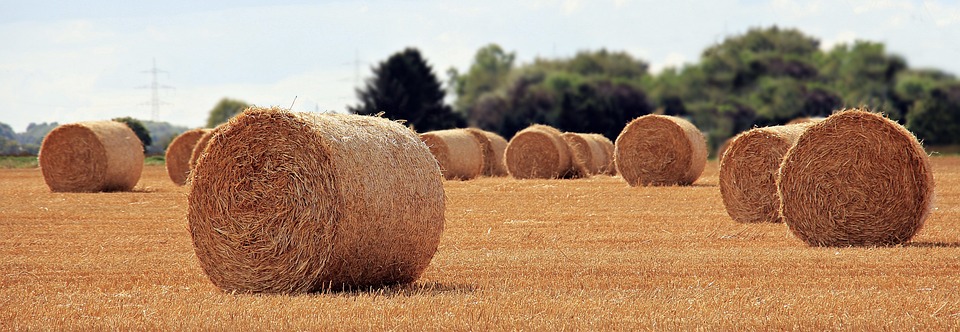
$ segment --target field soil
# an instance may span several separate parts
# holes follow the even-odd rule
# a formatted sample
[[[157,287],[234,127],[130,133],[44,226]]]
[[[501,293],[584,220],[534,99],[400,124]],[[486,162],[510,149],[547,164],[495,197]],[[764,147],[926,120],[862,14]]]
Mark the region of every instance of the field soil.
[[[960,329],[960,156],[932,157],[936,182],[936,206],[920,233],[904,246],[873,248],[811,248],[793,236],[784,224],[739,224],[728,218],[719,195],[716,161],[710,161],[703,176],[691,187],[629,187],[622,178],[605,176],[574,180],[521,180],[498,178],[444,182],[447,196],[446,229],[438,252],[425,274],[415,284],[377,289],[292,296],[231,294],[216,289],[199,267],[187,228],[187,188],[174,185],[162,166],[147,166],[135,192],[86,194],[50,193],[38,169],[0,169],[0,330],[101,330],[105,329],[220,330],[646,330],[956,330]]]

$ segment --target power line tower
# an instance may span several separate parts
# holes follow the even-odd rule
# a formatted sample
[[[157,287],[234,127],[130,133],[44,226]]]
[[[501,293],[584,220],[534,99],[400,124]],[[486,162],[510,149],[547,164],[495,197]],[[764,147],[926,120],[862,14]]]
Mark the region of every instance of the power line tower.
[[[159,93],[159,89],[174,89],[173,87],[159,84],[158,81],[158,73],[163,73],[170,74],[168,72],[157,68],[155,59],[154,57],[152,69],[140,72],[143,73],[152,74],[152,83],[148,86],[142,86],[138,88],[151,89],[152,93],[152,97],[149,103],[151,107],[151,115],[150,120],[155,122],[159,121],[159,115],[160,105],[171,105],[168,103],[160,100]],[[148,104],[145,103],[141,105]]]

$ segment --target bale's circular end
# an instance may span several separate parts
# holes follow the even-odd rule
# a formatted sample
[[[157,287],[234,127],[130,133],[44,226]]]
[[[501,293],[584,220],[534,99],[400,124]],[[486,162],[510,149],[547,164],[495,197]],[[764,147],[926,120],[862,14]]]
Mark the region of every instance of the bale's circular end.
[[[195,168],[197,161],[203,153],[204,150],[212,136],[215,129],[206,129],[206,130],[197,141],[194,146],[193,150],[191,151],[190,158],[188,165],[189,169],[191,170]]]
[[[133,189],[139,179],[142,172],[144,157],[142,144],[133,131],[123,123],[112,121],[93,121],[61,125],[50,132],[44,139],[39,152],[38,162],[47,185],[54,192],[79,192],[124,191]]]
[[[251,108],[216,129],[190,177],[192,185],[188,198],[188,220],[196,254],[203,269],[214,284],[226,291],[290,293],[362,288],[414,281],[426,268],[437,249],[444,222],[444,195],[439,167],[427,148],[413,131],[397,123],[377,117],[336,114],[294,113],[277,108]]]
[[[209,129],[194,129],[183,132],[171,141],[165,154],[165,165],[169,178],[176,184],[181,186],[185,184],[190,170],[190,162],[192,153],[199,139],[206,133],[210,131]]]
[[[588,177],[600,173],[601,168],[605,167],[607,163],[606,154],[604,148],[598,140],[592,134],[574,133],[562,133],[562,137],[568,145],[571,155],[572,170],[571,177],[576,178]]]
[[[516,134],[508,143],[505,153],[505,161],[509,174],[515,178],[522,179],[554,179],[569,176],[571,171],[571,160],[569,148],[562,137],[562,133],[555,128],[543,125],[532,125]]]
[[[615,147],[613,142],[608,138],[600,134],[587,134],[587,136],[593,138],[602,149],[603,155],[603,159],[600,163],[599,170],[598,170],[600,174],[612,175],[616,175],[616,169],[614,161],[614,151]]]
[[[425,143],[439,164],[444,178],[448,180],[470,180],[482,174],[484,167],[484,148],[479,140],[471,133],[463,129],[450,129],[427,132],[420,135],[420,139]]]
[[[484,166],[482,174],[488,176],[505,176],[508,174],[506,166],[504,162],[504,153],[508,142],[501,136],[495,133],[475,128],[466,128],[465,130],[474,136],[480,144],[483,150],[483,154]]]
[[[784,156],[800,135],[809,126],[805,124],[756,128],[742,133],[730,140],[725,155],[720,161],[719,186],[723,202],[727,212],[734,221],[747,223],[768,222],[781,222],[779,211],[780,202],[777,193],[776,178]]]
[[[880,115],[861,110],[849,110],[836,113],[806,130],[786,155],[780,169],[778,192],[781,198],[780,215],[796,237],[813,246],[859,246],[892,245],[906,242],[919,231],[931,208],[934,190],[933,174],[927,157],[921,145],[912,134],[900,125]]]
[[[689,185],[696,181],[705,167],[707,153],[705,137],[691,122],[677,117],[651,114],[634,119],[625,127],[618,137],[615,144],[615,159],[617,171],[631,186],[644,185]]]

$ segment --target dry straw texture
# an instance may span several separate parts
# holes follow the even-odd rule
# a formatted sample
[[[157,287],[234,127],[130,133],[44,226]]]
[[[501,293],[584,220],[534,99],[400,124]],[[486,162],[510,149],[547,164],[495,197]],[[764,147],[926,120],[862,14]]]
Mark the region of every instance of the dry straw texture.
[[[463,129],[449,129],[428,132],[420,135],[420,139],[428,146],[430,151],[439,163],[444,178],[450,180],[468,180],[478,177],[484,170],[484,148],[479,140],[471,133]]]
[[[206,133],[210,131],[209,129],[193,129],[182,133],[172,140],[167,149],[165,156],[165,167],[170,178],[176,185],[185,185],[191,165],[190,163],[193,150],[200,138]]]
[[[553,179],[566,177],[571,174],[571,153],[568,146],[562,137],[562,133],[553,127],[542,125],[533,125],[515,134],[510,141],[505,152],[505,161],[509,174],[515,178],[522,179]]]
[[[567,144],[571,153],[572,172],[571,177],[575,178],[592,176],[600,173],[600,169],[607,164],[606,152],[601,144],[594,137],[588,136],[591,134],[573,133],[562,133],[563,138]]]
[[[792,120],[787,123],[789,125],[795,124],[810,123],[814,123],[819,122],[825,119],[826,118],[820,117],[800,117]]]
[[[484,166],[482,174],[486,176],[505,176],[508,174],[504,160],[504,155],[507,144],[507,140],[495,133],[475,128],[464,129],[474,136],[481,145],[483,150],[483,154]]]
[[[188,220],[196,254],[203,269],[213,283],[225,291],[290,293],[361,288],[412,282],[425,270],[437,250],[444,222],[445,200],[439,167],[427,148],[411,130],[397,123],[377,117],[335,114],[294,113],[277,108],[251,108],[217,128],[191,175],[192,188],[188,197]]]
[[[931,209],[934,190],[933,174],[927,157],[921,145],[913,135],[900,125],[877,114],[857,109],[837,113],[807,129],[785,156],[780,169],[778,192],[781,198],[780,214],[795,236],[813,246],[859,246],[892,245],[906,242],[919,230]]]
[[[190,170],[194,169],[196,165],[197,161],[204,151],[204,150],[212,136],[214,129],[208,129],[198,140],[195,145],[192,151],[191,150],[190,160],[188,165]]]
[[[631,186],[646,185],[689,185],[696,181],[705,167],[707,154],[705,139],[702,133],[691,123],[678,117],[651,114],[640,117],[630,122],[618,136],[615,146],[615,159],[618,172]]]
[[[599,174],[616,175],[616,168],[614,160],[615,146],[611,140],[600,134],[588,134],[586,135],[594,139],[602,148],[605,164],[600,165],[599,170]]]
[[[60,125],[45,136],[39,152],[38,162],[47,185],[53,192],[78,192],[123,191],[131,190],[137,183],[143,170],[144,157],[142,144],[133,131],[123,123],[112,121],[95,121]]]
[[[740,134],[731,140],[725,156],[720,162],[719,185],[723,202],[727,212],[734,221],[747,223],[766,222],[781,222],[779,211],[780,202],[777,193],[776,178],[784,156],[811,123],[800,123],[802,124],[756,128]]]

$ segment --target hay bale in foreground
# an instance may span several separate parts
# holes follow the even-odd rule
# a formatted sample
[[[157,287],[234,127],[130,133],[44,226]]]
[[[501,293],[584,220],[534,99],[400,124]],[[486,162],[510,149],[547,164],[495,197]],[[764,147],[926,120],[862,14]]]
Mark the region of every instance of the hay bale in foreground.
[[[170,143],[165,154],[165,165],[169,178],[176,184],[181,186],[185,184],[190,170],[190,164],[192,153],[200,138],[211,129],[200,129],[187,130],[173,139]]]
[[[195,169],[197,161],[202,154],[203,154],[204,150],[212,136],[215,129],[207,129],[207,131],[199,138],[191,152],[189,164],[188,165],[190,170]]]
[[[507,144],[506,139],[495,133],[475,128],[466,128],[465,130],[474,136],[481,145],[483,150],[483,155],[484,165],[482,174],[486,176],[505,176],[508,174],[504,160],[504,155]]]
[[[586,135],[592,138],[602,147],[603,153],[605,160],[605,164],[602,164],[599,169],[599,174],[616,175],[616,169],[614,161],[614,153],[615,148],[614,144],[611,140],[604,136],[600,134],[588,134]]]
[[[779,213],[780,201],[777,193],[776,178],[784,156],[799,137],[812,123],[757,128],[744,132],[731,139],[725,155],[720,161],[719,186],[725,209],[734,221],[746,223],[769,222],[782,222]]]
[[[42,143],[39,153],[38,160],[45,182],[53,192],[78,192],[127,191],[133,189],[141,177],[144,161],[143,145],[136,135],[125,123],[113,121],[93,121],[68,124],[59,126],[46,135]]]
[[[705,167],[707,154],[706,143],[703,134],[691,123],[678,117],[652,114],[640,117],[630,122],[619,135],[615,144],[615,161],[618,172],[631,186],[644,185],[689,185],[696,181]]]
[[[437,249],[444,224],[445,199],[439,167],[426,146],[413,131],[395,122],[376,117],[340,114],[294,113],[278,108],[251,108],[217,128],[189,178],[192,184],[188,199],[188,220],[195,251],[202,268],[214,284],[226,291],[287,293],[366,288],[414,281],[429,264]]]
[[[420,139],[425,143],[438,162],[445,180],[467,180],[475,178],[481,174],[484,168],[484,149],[479,140],[471,133],[463,129],[450,129],[427,132],[420,135]]]
[[[567,144],[571,153],[572,172],[570,177],[577,178],[588,177],[600,173],[600,169],[607,163],[603,146],[593,137],[586,134],[568,132],[562,134],[562,137]]]
[[[800,239],[813,246],[859,246],[892,245],[906,242],[920,229],[931,209],[934,191],[934,179],[927,155],[915,137],[900,125],[878,114],[856,109],[839,112],[808,128],[787,153],[781,166],[777,187],[781,199],[780,214],[791,231]]]
[[[554,179],[566,177],[571,174],[571,153],[568,146],[562,137],[562,133],[553,127],[542,125],[533,125],[520,131],[509,141],[505,153],[505,162],[510,175],[518,179]]]

